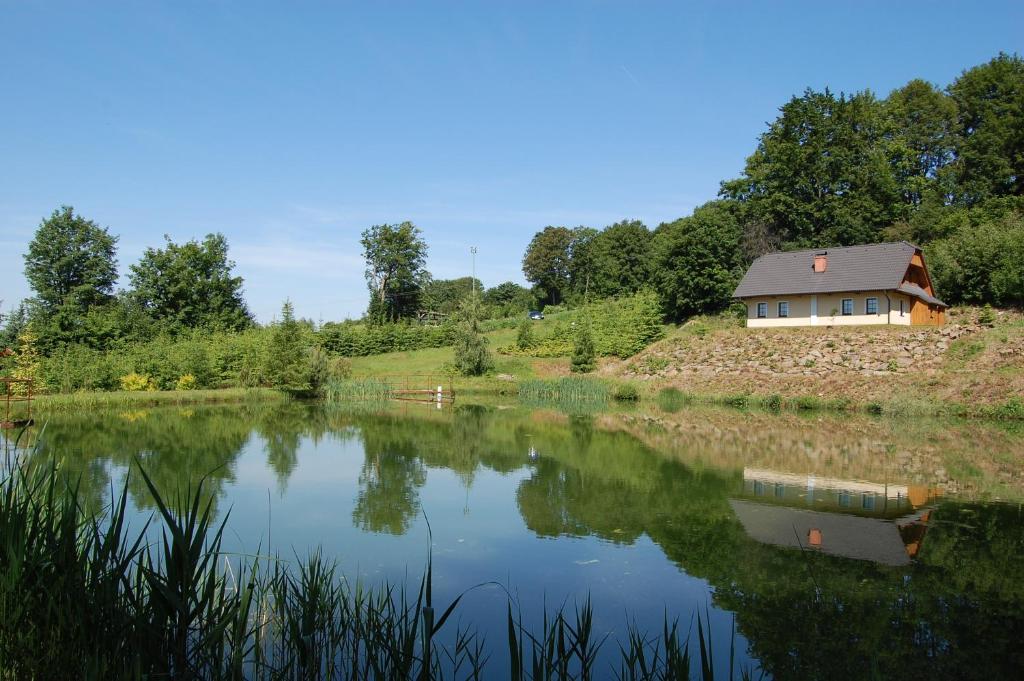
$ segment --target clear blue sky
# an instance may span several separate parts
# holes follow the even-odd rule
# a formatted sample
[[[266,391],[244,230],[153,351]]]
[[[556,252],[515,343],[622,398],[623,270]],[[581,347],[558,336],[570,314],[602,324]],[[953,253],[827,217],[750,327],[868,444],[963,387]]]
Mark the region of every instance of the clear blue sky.
[[[343,3],[282,2],[0,2],[0,293],[5,311],[28,293],[21,256],[39,221],[63,202],[118,234],[121,272],[166,233],[179,242],[217,230],[226,233],[251,306],[261,321],[271,320],[287,296],[302,316],[328,320],[360,315],[366,299],[358,234],[370,224],[413,220],[430,245],[429,270],[443,279],[469,274],[469,246],[478,245],[477,273],[488,287],[509,279],[522,282],[520,260],[531,235],[548,224],[603,226],[623,218],[639,218],[652,227],[715,197],[720,180],[736,176],[777,107],[806,87],[886,93],[916,76],[946,85],[964,69],[1002,52],[1024,52],[1024,2],[744,2],[698,3],[612,2]]]

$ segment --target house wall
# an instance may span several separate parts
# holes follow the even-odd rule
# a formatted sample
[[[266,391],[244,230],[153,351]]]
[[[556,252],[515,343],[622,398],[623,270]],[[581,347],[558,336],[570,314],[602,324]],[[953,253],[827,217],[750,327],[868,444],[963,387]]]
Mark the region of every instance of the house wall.
[[[780,327],[861,325],[876,325],[880,324],[911,325],[911,313],[913,301],[909,296],[888,292],[888,301],[884,291],[850,293],[788,296],[775,296],[759,298],[748,298],[743,301],[747,306],[747,326],[753,328]],[[865,311],[868,297],[878,297],[878,313],[869,315]],[[843,298],[853,299],[853,315],[841,315]],[[778,317],[778,302],[789,302],[789,317]],[[768,317],[757,318],[757,304],[762,302],[768,303]],[[900,313],[900,300],[903,300],[903,314]]]

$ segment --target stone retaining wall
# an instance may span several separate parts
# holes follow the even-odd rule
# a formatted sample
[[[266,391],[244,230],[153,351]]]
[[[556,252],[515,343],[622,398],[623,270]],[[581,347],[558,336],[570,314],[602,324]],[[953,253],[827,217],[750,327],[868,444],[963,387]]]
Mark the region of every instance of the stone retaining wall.
[[[849,329],[834,328],[786,330],[750,329],[735,332],[679,336],[666,341],[633,358],[623,370],[622,376],[634,378],[667,378],[691,376],[733,376],[759,374],[769,376],[823,376],[840,374],[887,375],[932,369],[939,364],[953,341],[981,330],[977,325],[948,325],[940,328],[897,329],[892,327],[877,330],[865,328]]]

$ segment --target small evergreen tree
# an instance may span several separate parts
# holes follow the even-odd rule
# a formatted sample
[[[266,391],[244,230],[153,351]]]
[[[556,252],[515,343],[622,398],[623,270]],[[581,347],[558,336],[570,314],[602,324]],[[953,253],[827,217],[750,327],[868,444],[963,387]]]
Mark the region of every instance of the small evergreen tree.
[[[29,380],[33,382],[33,392],[40,392],[42,387],[41,382],[41,369],[37,347],[37,337],[30,326],[26,326],[18,335],[18,346],[13,369],[13,378],[23,380]],[[28,394],[28,386],[23,383],[14,383],[12,387],[12,393],[20,395]]]
[[[460,314],[461,319],[456,332],[454,347],[454,364],[458,372],[465,376],[481,376],[493,367],[493,359],[487,347],[487,339],[479,332],[479,305],[475,298],[470,298],[462,307]]]
[[[286,300],[282,307],[282,319],[273,328],[265,362],[264,373],[267,381],[273,386],[292,392],[302,392],[310,389],[309,373],[309,357],[303,336],[301,324],[294,318],[293,305]]]
[[[595,346],[588,326],[584,324],[581,328],[577,336],[571,359],[571,371],[575,373],[588,373],[594,370],[596,366],[595,357]]]
[[[533,330],[533,323],[529,320],[523,320],[518,329],[516,345],[519,350],[527,350],[533,347],[536,342]]]

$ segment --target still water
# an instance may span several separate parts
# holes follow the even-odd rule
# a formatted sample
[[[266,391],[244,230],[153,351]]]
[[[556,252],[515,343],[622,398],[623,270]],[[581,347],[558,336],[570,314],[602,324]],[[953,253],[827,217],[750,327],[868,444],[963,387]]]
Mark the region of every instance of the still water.
[[[406,403],[357,412],[296,403],[282,406],[168,408],[50,417],[35,457],[55,457],[80,480],[86,502],[100,509],[137,459],[164,492],[200,484],[227,523],[227,550],[292,559],[318,548],[337,559],[346,577],[371,582],[418,582],[429,548],[433,551],[435,600],[443,605],[471,586],[495,581],[466,595],[457,611],[462,623],[484,632],[500,670],[508,590],[529,623],[549,608],[592,601],[609,658],[629,621],[657,633],[665,616],[680,618],[684,632],[698,612],[710,618],[718,674],[726,674],[732,645],[736,666],[777,678],[1019,678],[1024,667],[1024,510],[1024,432],[990,424],[762,414],[723,410],[646,410],[572,414],[511,404],[436,407]],[[126,479],[138,520],[153,513],[153,502],[135,473]]]

